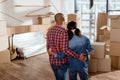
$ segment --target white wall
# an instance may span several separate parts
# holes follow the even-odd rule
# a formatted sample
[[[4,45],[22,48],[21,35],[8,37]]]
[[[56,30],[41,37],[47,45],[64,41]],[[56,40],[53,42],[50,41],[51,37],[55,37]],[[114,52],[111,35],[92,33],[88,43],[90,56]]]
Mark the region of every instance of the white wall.
[[[50,0],[52,1],[48,0],[0,0],[0,20],[5,20],[7,21],[7,25],[10,26],[26,25],[36,24],[37,19],[36,17],[32,18],[34,17],[26,17],[25,15],[32,11],[39,9],[41,8],[39,7],[17,7],[14,5],[48,5],[48,4],[52,5],[51,7],[43,9],[44,10],[39,10],[31,14],[45,14],[49,12],[55,12],[53,13],[61,12],[66,16],[67,14],[75,12],[74,11],[74,0]],[[57,11],[56,9],[57,7]]]

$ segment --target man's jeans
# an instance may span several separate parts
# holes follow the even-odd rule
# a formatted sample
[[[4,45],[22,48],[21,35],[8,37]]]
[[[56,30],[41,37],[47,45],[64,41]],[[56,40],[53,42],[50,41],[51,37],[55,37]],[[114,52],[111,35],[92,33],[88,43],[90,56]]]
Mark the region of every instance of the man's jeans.
[[[51,65],[53,71],[55,76],[56,80],[66,80],[66,74],[68,66],[69,66],[67,62],[66,64],[60,65],[62,66]]]

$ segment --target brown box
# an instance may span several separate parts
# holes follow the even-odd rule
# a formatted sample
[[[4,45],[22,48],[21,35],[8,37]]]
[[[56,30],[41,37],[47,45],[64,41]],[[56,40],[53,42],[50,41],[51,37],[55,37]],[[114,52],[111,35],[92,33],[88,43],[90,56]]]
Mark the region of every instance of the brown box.
[[[73,21],[77,22],[77,15],[75,14],[68,14],[68,22]]]
[[[112,69],[120,69],[120,57],[118,56],[111,56],[111,65]]]
[[[94,54],[91,55],[92,58],[96,58],[99,59],[104,58],[105,52],[105,42],[96,42],[92,43],[92,46],[94,50]]]
[[[10,26],[7,31],[8,31],[8,35],[17,34],[25,33],[28,32],[29,26],[25,25],[27,26]]]
[[[0,51],[0,63],[6,63],[10,62],[10,54],[9,50],[3,50],[5,51]]]
[[[98,71],[102,72],[106,72],[111,71],[111,58],[109,56],[108,58],[98,59]]]
[[[120,42],[111,42],[110,45],[110,55],[115,56],[120,56]]]
[[[7,35],[5,36],[0,36],[0,51],[4,50],[8,48],[8,36]]]
[[[120,37],[118,36],[120,33],[120,29],[111,29],[110,34],[110,41],[120,42]]]
[[[98,64],[97,66],[98,62],[97,59],[93,59],[91,58],[89,63],[88,66],[88,72],[97,72],[97,70]]]
[[[51,24],[51,20],[50,17],[38,17],[38,24]]]
[[[6,21],[2,20],[0,20],[0,36],[7,35],[7,32]]]
[[[104,31],[100,29],[102,26],[107,26],[108,17],[108,13],[100,13],[98,14],[97,23],[97,41],[99,41],[98,38],[99,40],[99,35],[103,35],[104,33]]]
[[[111,23],[111,28],[114,29],[120,29],[120,15],[112,15],[111,17],[110,15]]]

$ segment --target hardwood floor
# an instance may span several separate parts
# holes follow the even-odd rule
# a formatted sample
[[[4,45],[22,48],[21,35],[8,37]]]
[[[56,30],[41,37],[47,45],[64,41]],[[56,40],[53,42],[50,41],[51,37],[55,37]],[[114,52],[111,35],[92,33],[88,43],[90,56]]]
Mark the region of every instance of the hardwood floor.
[[[45,54],[41,54],[33,57],[31,57],[27,59],[21,59],[13,60],[12,62],[3,64],[0,64],[0,80],[55,80],[53,73],[50,66],[48,58],[48,54],[46,52]],[[120,70],[115,70],[117,71],[113,71],[105,73],[93,73],[89,75],[89,80],[120,80],[119,74],[120,76]],[[67,80],[69,80],[68,77],[68,73],[67,76]],[[79,78],[77,79],[79,80]]]
[[[0,64],[0,80],[55,80],[53,74],[53,73],[50,66],[48,59],[48,55],[45,53],[46,54],[41,54],[27,59],[23,59],[15,60],[10,63],[2,64]]]

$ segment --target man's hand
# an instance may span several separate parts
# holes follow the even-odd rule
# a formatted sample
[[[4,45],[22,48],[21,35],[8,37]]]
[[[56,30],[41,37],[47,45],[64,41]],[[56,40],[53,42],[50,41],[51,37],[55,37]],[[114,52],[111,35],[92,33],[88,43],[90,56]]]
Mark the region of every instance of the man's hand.
[[[48,54],[50,55],[54,55],[54,53],[50,47],[48,50]]]
[[[86,59],[86,58],[82,53],[81,55],[80,53],[79,58],[81,61],[85,61]]]

